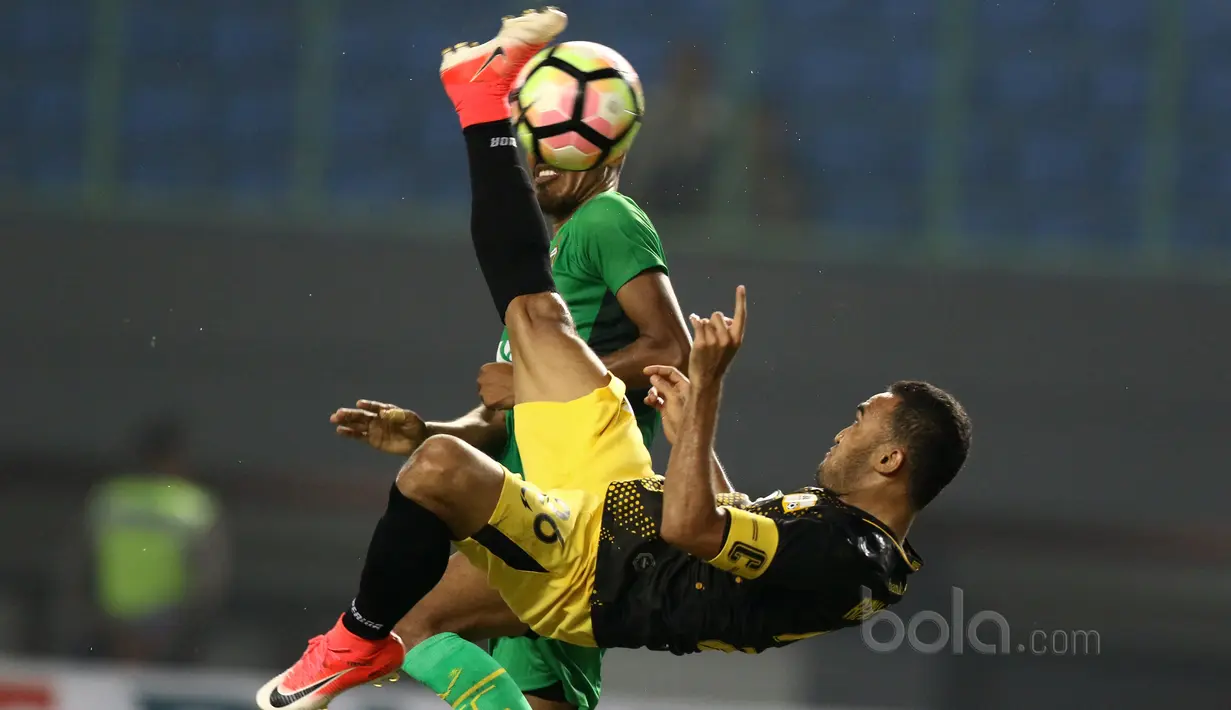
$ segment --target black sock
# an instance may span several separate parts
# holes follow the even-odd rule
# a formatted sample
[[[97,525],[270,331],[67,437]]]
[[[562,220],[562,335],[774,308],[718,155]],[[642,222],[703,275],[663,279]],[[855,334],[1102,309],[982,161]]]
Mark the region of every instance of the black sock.
[[[386,637],[401,618],[443,578],[449,557],[451,536],[447,526],[430,511],[401,494],[395,483],[391,491],[386,510],[373,532],[361,575],[358,594],[343,617],[343,625],[360,638],[375,640]]]
[[[471,125],[464,130],[468,153],[472,195],[471,234],[480,266],[502,321],[512,300],[522,295],[555,291],[549,252],[550,237],[528,176],[519,158],[511,124],[507,121]]]

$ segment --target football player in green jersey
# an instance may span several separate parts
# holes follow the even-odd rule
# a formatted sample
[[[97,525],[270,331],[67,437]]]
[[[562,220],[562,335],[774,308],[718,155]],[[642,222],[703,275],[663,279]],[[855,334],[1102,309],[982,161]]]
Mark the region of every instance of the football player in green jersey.
[[[645,367],[667,363],[685,369],[690,349],[690,336],[671,285],[662,243],[651,221],[633,200],[617,191],[622,164],[602,166],[586,172],[559,172],[526,156],[539,204],[554,231],[551,247],[552,272],[560,295],[568,304],[577,332],[612,372],[629,386],[628,396],[648,449],[660,428],[660,415],[643,401],[650,386]],[[365,399],[332,415],[339,433],[393,454],[408,455],[430,434],[452,434],[487,453],[515,474],[524,473],[513,429],[512,369],[507,328],[500,338],[495,361],[483,366],[477,379],[482,405],[456,420],[430,423],[401,408]],[[534,710],[588,710],[596,705],[600,694],[602,649],[578,647],[529,634],[495,640],[490,651],[526,695]],[[459,632],[479,638],[499,636],[509,611],[488,589],[486,581],[466,560],[455,555],[442,582],[399,623],[395,630],[408,649],[443,632]],[[413,677],[423,654],[409,654],[404,669]],[[398,426],[392,427],[381,412],[397,412]]]

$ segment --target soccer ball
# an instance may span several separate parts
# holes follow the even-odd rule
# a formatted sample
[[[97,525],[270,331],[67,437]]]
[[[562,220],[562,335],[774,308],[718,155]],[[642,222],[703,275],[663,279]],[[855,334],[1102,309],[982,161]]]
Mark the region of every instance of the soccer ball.
[[[519,140],[524,150],[540,161],[564,171],[582,171],[614,163],[626,154],[640,128],[644,110],[644,94],[638,77],[630,62],[610,48],[594,42],[565,42],[543,50],[524,67],[515,84],[514,119]]]

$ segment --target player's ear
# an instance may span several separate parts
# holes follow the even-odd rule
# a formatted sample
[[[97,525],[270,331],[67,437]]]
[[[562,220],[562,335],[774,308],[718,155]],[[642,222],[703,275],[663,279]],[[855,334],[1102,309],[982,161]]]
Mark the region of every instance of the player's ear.
[[[873,467],[879,474],[887,476],[892,476],[896,475],[902,471],[905,457],[901,448],[890,445],[885,445],[877,449],[873,458]]]

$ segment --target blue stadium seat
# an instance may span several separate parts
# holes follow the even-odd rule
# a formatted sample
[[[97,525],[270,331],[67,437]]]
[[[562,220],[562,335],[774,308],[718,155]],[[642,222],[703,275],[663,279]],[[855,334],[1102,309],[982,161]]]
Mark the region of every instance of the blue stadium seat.
[[[454,115],[448,108],[439,109],[423,108],[417,113],[407,131],[413,133],[414,139],[404,160],[413,179],[416,195],[441,200],[462,200],[468,193],[468,180],[465,161],[465,148]]]
[[[10,140],[15,147],[25,142],[25,119],[22,108],[27,102],[28,82],[25,76],[20,77],[7,73],[0,73],[0,136],[6,136],[6,143]],[[11,158],[12,150],[0,150],[0,160]]]
[[[1220,204],[1231,204],[1231,146],[1211,140],[1215,136],[1208,134],[1198,134],[1185,141],[1181,148],[1181,168],[1176,197],[1182,209],[1189,209]]]
[[[332,123],[335,139],[341,143],[352,144],[375,140],[382,141],[389,137],[396,129],[394,122],[395,106],[395,97],[383,92],[373,90],[364,92],[352,91],[340,92],[336,98]]]
[[[258,71],[265,74],[280,73],[293,81],[293,73],[298,56],[296,3],[254,3],[250,5],[237,5],[233,2],[220,5],[213,12],[211,33],[212,57],[215,65],[229,72],[243,74]]]
[[[873,74],[877,66],[874,58],[866,51],[855,47],[830,46],[816,49],[811,53],[812,65],[809,71],[789,75],[795,92],[810,101],[814,100],[822,103],[826,100],[862,94],[875,81]]]
[[[1144,140],[1126,140],[1106,141],[1102,147],[1102,160],[1104,164],[1099,171],[1106,179],[1111,192],[1122,197],[1123,204],[1128,205],[1134,203],[1141,190],[1145,174],[1145,149]]]
[[[340,4],[336,33],[336,56],[338,81],[345,85],[360,87],[370,82],[399,81],[410,85],[410,79],[422,80],[434,79],[440,58],[440,51],[444,46],[461,41],[480,40],[479,36],[472,37],[456,25],[441,21],[443,16],[456,13],[449,6],[458,3],[443,3],[430,9],[415,7],[415,3],[393,2],[386,0],[357,0]],[[497,17],[486,17],[486,32],[492,32],[497,24]],[[437,44],[439,38],[446,37],[442,44]]]
[[[1079,241],[1084,242],[1092,241],[1103,233],[1098,220],[1087,201],[1070,193],[1046,190],[1023,192],[1018,197],[1028,208],[1024,235],[1034,241],[1061,242]]]
[[[1141,50],[1147,50],[1155,20],[1154,15],[1155,3],[1151,0],[1077,0],[1076,5],[1077,28],[1082,38],[1099,44],[1126,47]]]
[[[21,31],[20,32],[21,19],[24,9],[24,2],[8,2],[0,4],[0,62],[10,63],[12,57],[21,55],[20,41]]]
[[[62,188],[77,184],[82,180],[83,153],[85,122],[85,93],[83,84],[77,81],[66,81],[50,78],[34,79],[23,92],[24,124],[21,143],[15,147],[15,152],[20,155],[18,178],[44,188]]]
[[[978,0],[975,14],[978,32],[991,34],[998,37],[1011,36],[1033,35],[1044,32],[1058,33],[1071,25],[1071,13],[1068,4],[1054,2],[1050,0],[1015,0],[1008,2],[1001,0]]]
[[[970,123],[970,129],[961,136],[961,145],[959,151],[962,164],[962,181],[963,185],[1006,188],[1009,181],[1006,167],[1012,161],[1011,148],[1013,141],[1007,140],[996,125],[978,121]]]
[[[1062,111],[1067,112],[1066,107],[1080,96],[1079,85],[1070,67],[1061,61],[1030,57],[1004,60],[993,69],[992,93],[997,103],[1011,109],[1038,109],[1045,105],[1057,106]]]
[[[569,38],[609,44],[623,53],[622,46],[615,40],[632,41],[639,36],[649,37],[660,42],[674,40],[688,42],[700,40],[721,41],[727,28],[726,6],[713,0],[677,0],[668,4],[652,0],[625,0],[619,3],[595,3],[588,0],[576,0],[560,6],[570,14]]]
[[[121,121],[121,171],[123,180],[135,187],[149,189],[196,187],[204,186],[208,180],[208,155],[217,149],[213,129],[217,115],[205,94],[191,84],[171,85],[148,84],[134,87],[123,99]]]
[[[1211,41],[1225,43],[1228,35],[1231,31],[1231,6],[1223,0],[1186,0],[1183,7],[1186,36],[1190,42],[1200,42]]]
[[[1023,185],[1044,185],[1061,190],[1087,184],[1091,176],[1091,158],[1087,141],[1083,137],[1061,134],[1034,134],[1026,137],[1018,146],[1018,154],[1015,163],[1016,179]]]
[[[820,218],[825,226],[864,234],[863,239],[877,233],[902,235],[918,231],[920,209],[910,203],[904,194],[888,189],[884,183],[878,179],[865,177],[860,179],[847,178],[820,183],[819,190],[821,195]]]
[[[888,85],[891,89],[890,94],[904,101],[916,103],[922,108],[928,105],[934,97],[937,86],[937,57],[929,52],[914,52],[901,55],[891,65]]]
[[[331,196],[352,202],[373,203],[383,203],[392,206],[412,206],[419,197],[404,166],[387,162],[379,163],[357,154],[338,161],[331,169],[327,181],[327,186]]]
[[[339,95],[333,112],[333,135],[327,181],[332,193],[351,199],[393,201],[409,195],[412,186],[409,165],[414,158],[409,147],[413,138],[407,130],[404,97],[395,91],[378,87],[365,87],[365,89],[347,91]]]
[[[1219,205],[1204,205],[1177,212],[1173,235],[1173,245],[1180,253],[1196,251],[1199,255],[1209,249],[1225,255],[1231,248],[1231,236],[1226,225],[1231,224],[1231,208]]]
[[[778,14],[762,25],[763,35],[760,39],[764,79],[771,82],[793,79],[803,74],[836,71],[827,65],[827,60],[853,51],[867,61],[877,57],[875,50],[890,46],[892,40],[878,23],[877,9],[866,3],[824,1],[814,2],[794,2],[782,5]]]
[[[882,158],[885,146],[880,136],[865,126],[846,123],[824,126],[817,131],[814,139],[802,144],[808,151],[811,162],[824,172],[844,176],[864,173],[870,169],[869,165],[879,162]]]
[[[1123,112],[1144,113],[1149,94],[1149,77],[1147,68],[1141,64],[1119,63],[1109,63],[1093,68],[1088,93],[1090,104],[1096,110],[1106,110],[1120,113],[1123,118]]]
[[[208,3],[201,0],[177,0],[171,3],[160,0],[129,0],[126,15],[126,53],[129,62],[139,68],[161,68],[168,71],[195,67],[205,60],[210,48],[210,28],[206,20],[209,15]]]
[[[1136,213],[1124,213],[1125,206],[1136,204],[1138,187],[1131,174],[1125,176],[1126,167],[1114,160],[1100,159],[1099,142],[1095,136],[1078,132],[1061,133],[1037,133],[1025,136],[1019,147],[1013,175],[1015,192],[1026,202],[1037,207],[1027,212],[1027,232],[1035,238],[1077,239],[1085,242],[1127,240],[1132,238],[1128,232],[1135,221]],[[1121,175],[1113,174],[1118,167]]]
[[[223,187],[238,197],[268,197],[284,193],[289,185],[295,124],[293,110],[293,94],[287,86],[276,89],[250,90],[230,95],[223,100],[219,180]]]
[[[851,2],[847,0],[810,0],[806,2],[781,3],[774,21],[781,24],[783,29],[813,29],[825,32],[840,32],[855,29],[863,30],[871,27],[881,12],[881,4],[877,2]]]
[[[188,85],[148,85],[135,87],[129,91],[124,101],[122,131],[128,138],[162,137],[199,138],[213,110],[207,104],[207,97],[195,87]]]
[[[1231,199],[1231,140],[1226,129],[1231,120],[1231,27],[1231,6],[1217,0],[1187,0],[1184,7],[1186,72],[1182,108],[1178,130],[1181,142],[1177,197],[1177,218],[1183,222],[1181,238],[1191,245],[1209,245],[1220,239],[1224,245],[1231,241],[1231,233],[1221,224],[1205,224],[1207,219],[1216,216]]]
[[[291,157],[287,146],[271,140],[255,140],[251,141],[235,141],[223,144],[216,157],[216,187],[231,200],[251,202],[259,201],[267,205],[288,195],[291,175]]]
[[[8,30],[0,30],[7,46],[18,55],[33,61],[42,59],[49,55],[81,61],[88,56],[91,46],[92,15],[90,3],[85,0],[67,0],[52,2],[44,0],[6,0],[0,19],[0,26],[8,26]]]
[[[223,138],[240,140],[281,136],[287,139],[295,133],[293,87],[283,86],[241,90],[224,97],[221,106]]]
[[[433,23],[417,23],[402,32],[404,39],[396,45],[393,55],[393,66],[409,80],[436,88],[435,80],[441,56],[440,51],[457,42],[457,33],[449,25]]]
[[[1199,122],[1217,122],[1226,125],[1226,121],[1231,120],[1231,63],[1219,65],[1215,64],[1198,65],[1189,73],[1189,96],[1187,108]]]
[[[202,187],[207,183],[207,167],[205,157],[200,149],[185,151],[175,143],[150,143],[128,155],[126,161],[122,164],[120,180],[131,193],[144,195],[182,191]]]
[[[869,4],[878,5],[877,18],[879,23],[884,23],[884,26],[902,34],[920,36],[931,35],[935,30],[939,6],[939,0],[917,0],[913,2],[903,3],[896,0],[869,0]]]
[[[964,199],[959,212],[959,230],[963,237],[977,243],[1005,246],[1006,240],[1020,238],[1023,229],[1021,196],[1016,191],[992,185],[967,182],[964,189]]]

